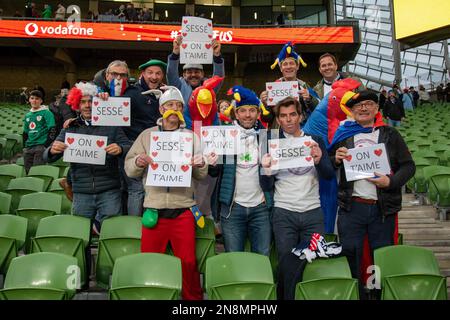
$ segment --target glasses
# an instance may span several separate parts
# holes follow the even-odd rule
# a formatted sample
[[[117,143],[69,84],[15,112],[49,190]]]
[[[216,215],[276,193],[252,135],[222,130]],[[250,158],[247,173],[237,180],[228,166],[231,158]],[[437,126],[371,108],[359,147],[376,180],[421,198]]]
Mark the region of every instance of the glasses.
[[[371,101],[370,102],[362,103],[358,103],[353,106],[352,109],[357,110],[362,109],[364,107],[368,108],[372,108],[376,107],[377,104],[375,102]]]
[[[126,78],[128,77],[128,73],[121,73],[113,72],[109,72],[109,73],[112,77],[117,78],[119,75],[122,78]]]

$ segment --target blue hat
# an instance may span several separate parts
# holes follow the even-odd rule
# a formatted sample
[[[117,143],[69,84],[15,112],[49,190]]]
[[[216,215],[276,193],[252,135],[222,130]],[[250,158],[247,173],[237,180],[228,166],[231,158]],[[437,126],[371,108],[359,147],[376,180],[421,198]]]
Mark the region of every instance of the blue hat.
[[[293,43],[292,42],[288,42],[287,44],[283,46],[283,47],[278,55],[277,59],[275,61],[271,66],[271,70],[275,68],[277,64],[280,65],[285,59],[290,57],[294,59],[297,63],[301,63],[303,67],[306,67],[307,65],[303,60],[300,55],[295,52]]]
[[[242,86],[236,85],[229,89],[227,93],[229,95],[233,95],[233,99],[231,105],[224,113],[227,117],[232,108],[237,109],[244,106],[254,106],[261,109],[264,115],[268,115],[269,112],[257,96],[254,91],[251,90]]]

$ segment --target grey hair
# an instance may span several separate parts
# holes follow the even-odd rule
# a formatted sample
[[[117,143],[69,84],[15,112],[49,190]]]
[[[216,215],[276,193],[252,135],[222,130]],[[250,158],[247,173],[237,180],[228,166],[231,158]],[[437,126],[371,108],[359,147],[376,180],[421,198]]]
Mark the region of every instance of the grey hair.
[[[127,73],[130,74],[130,72],[128,66],[126,62],[121,60],[115,60],[111,62],[106,69],[106,73],[108,73],[112,67],[118,66],[121,67],[125,67],[127,69]]]

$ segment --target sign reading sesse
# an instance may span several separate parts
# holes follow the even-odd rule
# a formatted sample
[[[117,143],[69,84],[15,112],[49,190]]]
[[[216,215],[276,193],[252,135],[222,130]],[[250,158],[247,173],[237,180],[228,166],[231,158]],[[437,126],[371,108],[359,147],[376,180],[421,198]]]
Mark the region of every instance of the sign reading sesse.
[[[92,125],[97,126],[130,126],[131,119],[130,116],[130,98],[128,97],[123,98],[115,97],[111,97],[107,100],[103,100],[94,96],[92,104]]]

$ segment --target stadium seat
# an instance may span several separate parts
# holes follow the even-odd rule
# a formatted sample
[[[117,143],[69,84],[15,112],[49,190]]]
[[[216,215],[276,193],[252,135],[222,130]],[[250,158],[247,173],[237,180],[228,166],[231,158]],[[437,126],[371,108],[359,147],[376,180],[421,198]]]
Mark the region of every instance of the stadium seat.
[[[315,259],[312,263],[308,263],[305,268],[303,273],[302,282],[300,282],[296,285],[295,298],[297,300],[359,300],[358,281],[352,278],[351,272],[346,257],[336,257],[338,258],[320,259]]]
[[[44,187],[44,191],[46,191],[50,185],[53,180],[59,178],[59,169],[60,168],[49,165],[41,165],[37,166],[32,166],[29,171],[27,176],[32,177],[40,178],[44,180],[45,182]]]
[[[97,261],[96,266],[96,274],[97,284],[104,288],[108,288],[110,283],[110,278],[114,265],[116,259],[123,256],[138,253],[140,253],[141,235],[141,218],[136,216],[118,216],[104,220],[102,224],[99,240]]]
[[[446,170],[438,174],[434,175],[430,178],[429,186],[427,195],[430,200],[436,207],[441,208],[450,208],[450,190],[448,187],[448,180],[450,177],[450,169],[448,166]]]
[[[85,249],[88,248],[91,229],[91,223],[89,219],[82,217],[70,215],[58,215],[41,219],[36,231],[36,235],[32,240],[32,246],[31,253],[44,252],[53,252],[65,254],[77,258],[78,264],[80,268],[81,283],[82,287],[88,280],[88,274],[86,268],[86,254]]]
[[[432,250],[417,247],[402,245],[397,245],[380,248],[374,251],[374,262],[380,269],[380,275],[383,300],[447,300],[447,292],[446,279],[440,273],[439,266]]]
[[[23,167],[24,165],[24,159],[23,157],[19,157],[18,159],[17,157],[16,164],[17,165],[18,165]]]
[[[5,191],[8,185],[11,180],[17,178],[22,177],[24,172],[23,167],[19,166],[15,164],[6,164],[4,165],[0,165],[0,191]]]
[[[6,193],[11,194],[12,198],[11,205],[11,209],[14,213],[19,204],[20,198],[24,195],[35,192],[44,192],[44,181],[41,179],[33,177],[23,177],[19,178],[11,179],[5,191]]]
[[[117,258],[112,273],[111,287],[109,294],[111,300],[179,300],[182,284],[182,272],[181,261],[179,258],[168,255],[155,253],[138,253]]]
[[[436,176],[448,176],[450,173],[450,167],[444,166],[432,165],[434,166],[430,166],[423,168],[423,173],[425,182],[427,186],[427,192],[429,191],[432,192],[427,194],[430,198],[431,197],[430,201],[434,201],[437,200],[433,197],[437,195],[436,191],[436,187],[435,189],[431,184],[431,179]]]
[[[0,274],[5,274],[12,259],[17,256],[18,252],[22,247],[25,242],[26,237],[27,223],[27,219],[13,215],[5,214],[0,216]]]
[[[8,159],[10,159],[16,154],[20,152],[21,154],[23,147],[23,140],[22,135],[14,133],[11,133],[4,136],[7,140],[6,148],[7,148],[10,154]]]
[[[43,192],[37,192],[22,196],[17,211],[17,215],[28,219],[27,241],[26,242],[25,251],[28,252],[31,248],[31,237],[34,237],[40,220],[43,218],[61,214],[61,196],[55,194]]]
[[[61,300],[72,299],[79,284],[77,282],[77,272],[74,268],[77,264],[76,258],[67,255],[56,253],[45,252],[31,254],[14,258],[9,267],[5,280],[4,289],[0,291],[0,299],[9,300]]]
[[[205,273],[206,265],[206,260],[210,257],[215,256],[215,232],[214,221],[210,219],[205,219],[205,224],[204,228],[196,227],[196,256],[198,271],[201,273]]]
[[[6,193],[0,192],[0,214],[7,214],[12,213],[11,210],[11,195]]]
[[[428,149],[424,149],[424,148],[419,146],[420,149],[412,154],[414,160],[420,158],[429,160],[432,165],[438,165],[439,163],[439,157],[435,152]]]
[[[430,160],[429,159],[421,158],[416,158],[415,160],[416,170],[415,174],[407,183],[408,188],[415,191],[417,193],[426,193],[427,189],[427,187],[423,174],[423,168],[430,166],[432,164]]]
[[[6,139],[4,137],[0,137],[0,160],[3,159],[3,155],[6,144]]]
[[[64,190],[59,184],[59,183],[62,178],[57,179],[53,180],[48,189],[48,192],[54,193],[62,196],[62,201],[61,214],[69,214],[69,216],[72,212],[72,202],[68,199],[66,194]]]
[[[66,168],[70,166],[70,163],[66,162],[63,161],[63,158],[61,158],[56,161],[52,163],[51,162],[51,166],[58,167],[59,171],[59,173],[58,177],[60,178],[64,177],[64,173],[66,169]]]
[[[276,299],[276,294],[271,265],[268,257],[259,254],[246,252],[231,252],[220,254],[210,258],[206,261],[205,282],[206,291],[209,299],[214,300],[272,300]]]

